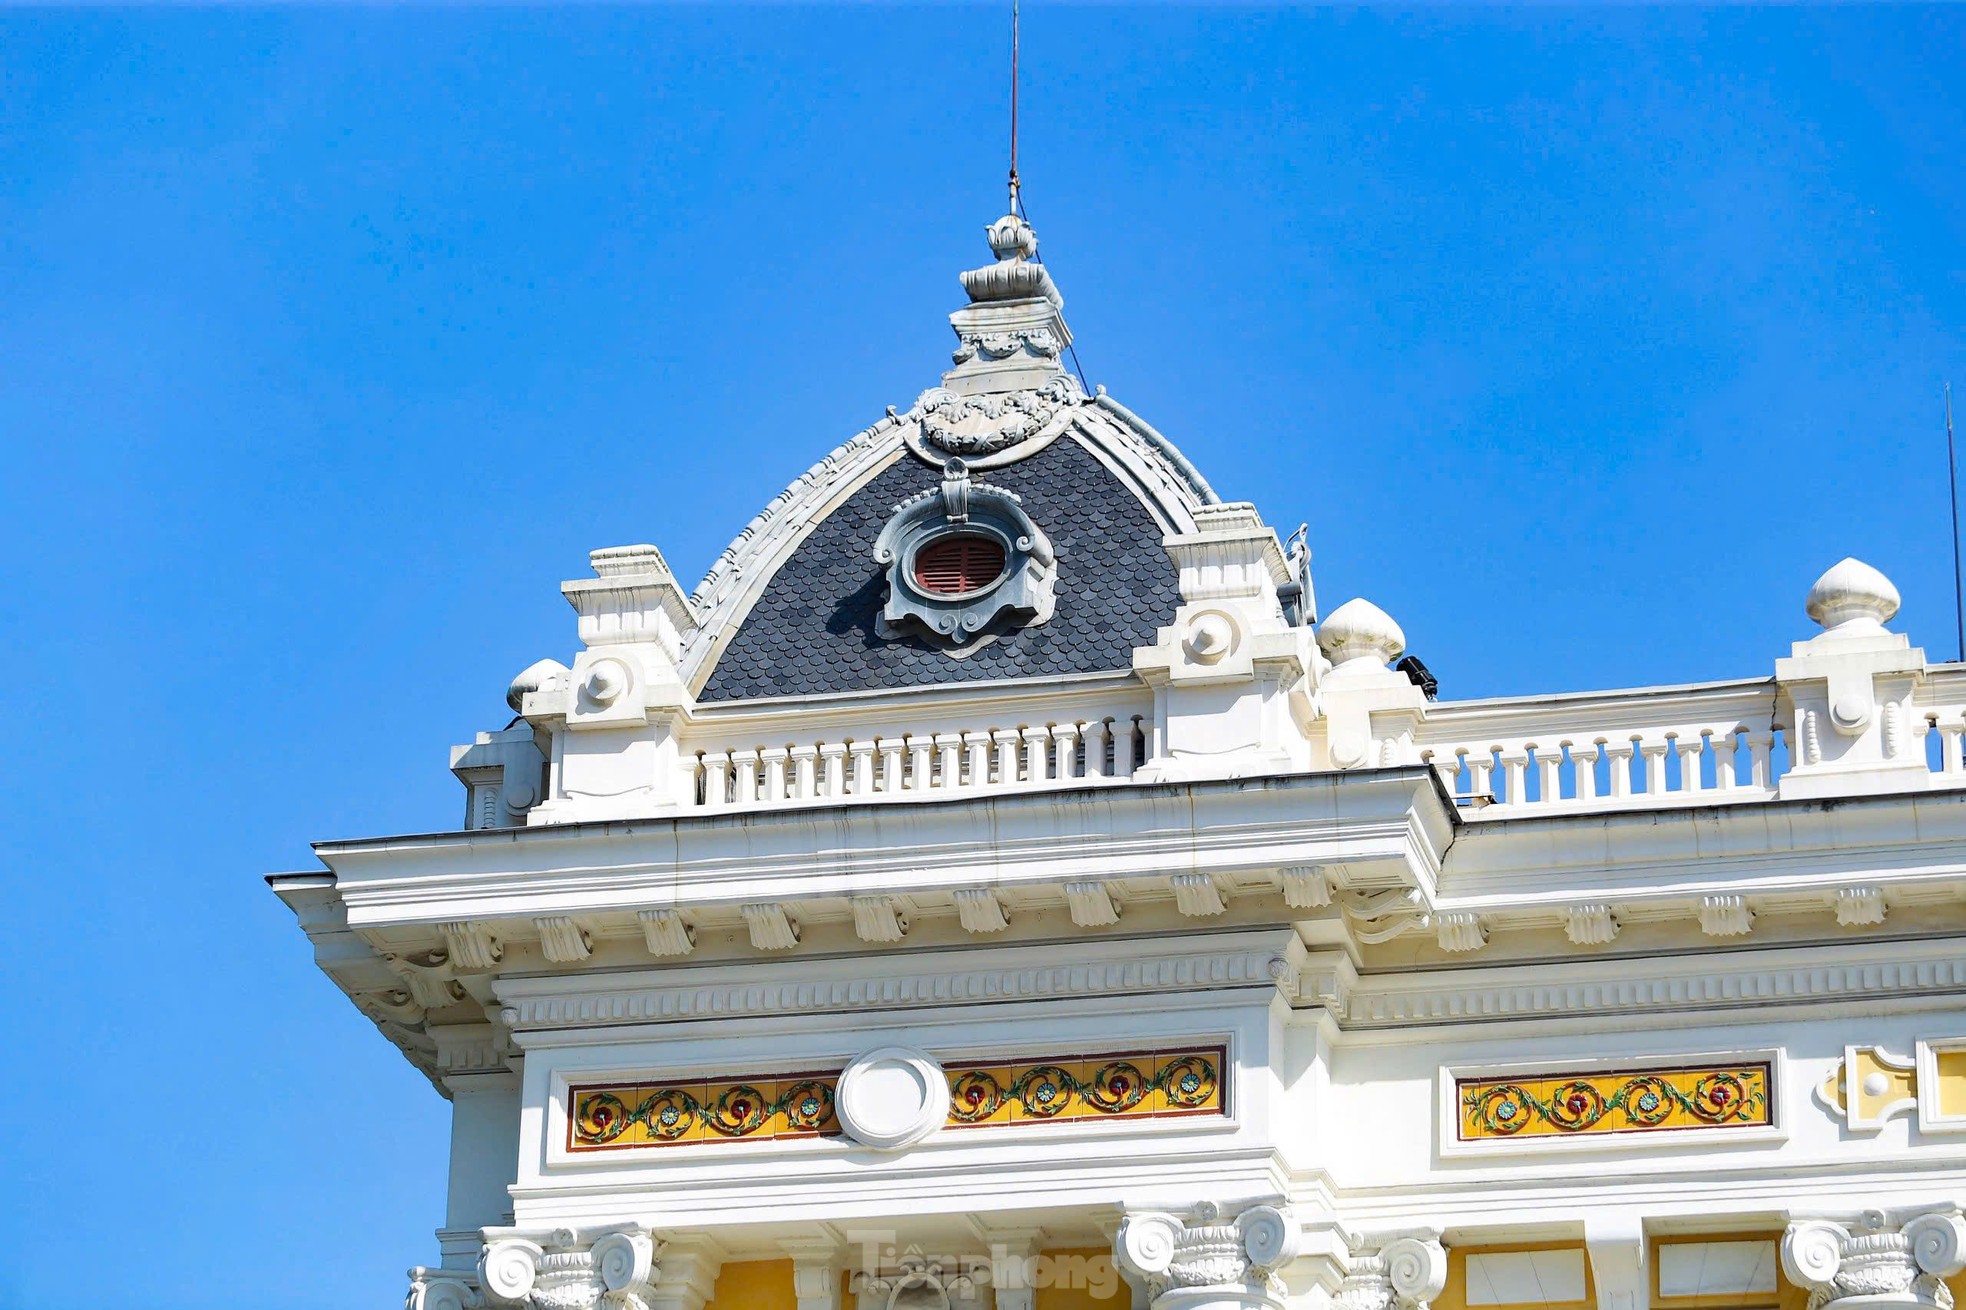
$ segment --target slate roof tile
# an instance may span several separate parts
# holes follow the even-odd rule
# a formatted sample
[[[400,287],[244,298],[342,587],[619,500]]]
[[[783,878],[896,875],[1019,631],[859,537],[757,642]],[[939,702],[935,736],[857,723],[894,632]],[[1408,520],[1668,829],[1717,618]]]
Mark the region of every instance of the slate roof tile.
[[[1153,516],[1132,491],[1075,440],[1065,436],[1024,461],[977,474],[978,481],[1019,494],[1024,509],[1050,539],[1057,554],[1056,610],[1047,623],[1007,634],[966,658],[956,659],[917,637],[882,638],[874,627],[886,598],[886,573],[872,558],[873,543],[897,504],[939,484],[940,472],[913,458],[902,459],[852,495],[819,524],[772,577],[714,668],[698,699],[724,701],[987,681],[1004,676],[1039,677],[1129,669],[1133,648],[1150,644],[1180,603],[1175,569]]]

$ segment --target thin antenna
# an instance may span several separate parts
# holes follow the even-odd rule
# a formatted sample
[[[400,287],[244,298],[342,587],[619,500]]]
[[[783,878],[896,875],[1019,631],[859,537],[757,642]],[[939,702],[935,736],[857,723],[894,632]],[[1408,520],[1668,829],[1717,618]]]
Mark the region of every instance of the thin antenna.
[[[1945,417],[1949,464],[1949,482],[1955,579],[1955,607],[1959,657],[1962,662],[1966,662],[1966,594],[1962,594],[1961,554],[1959,517],[1957,456],[1952,415],[1951,388],[1949,382],[1945,386]]]
[[[1019,211],[1020,182],[1017,164],[1018,156],[1019,47],[1020,43],[1020,0],[1012,0],[1012,30],[1010,108],[1010,161],[1008,182],[1009,192],[1009,212],[1016,215]]]

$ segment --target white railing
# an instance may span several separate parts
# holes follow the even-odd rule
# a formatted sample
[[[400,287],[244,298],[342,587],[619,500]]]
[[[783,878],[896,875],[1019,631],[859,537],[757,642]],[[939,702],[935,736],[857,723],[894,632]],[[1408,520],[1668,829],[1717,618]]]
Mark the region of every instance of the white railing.
[[[1650,808],[1772,798],[1800,748],[1788,726],[1776,720],[1778,693],[1773,679],[1664,688],[1433,704],[1408,741],[1384,740],[1382,758],[1416,760],[1434,768],[1463,807],[1497,817],[1576,809]],[[1928,769],[1951,785],[1966,785],[1966,675],[1932,676],[1910,704],[1884,707],[1909,732],[1897,750],[1923,754]]]
[[[832,739],[789,743],[757,742],[695,749],[694,805],[702,807],[768,806],[806,802],[940,797],[956,793],[1130,779],[1147,757],[1146,715],[1122,714],[1062,722],[856,736],[844,732]]]

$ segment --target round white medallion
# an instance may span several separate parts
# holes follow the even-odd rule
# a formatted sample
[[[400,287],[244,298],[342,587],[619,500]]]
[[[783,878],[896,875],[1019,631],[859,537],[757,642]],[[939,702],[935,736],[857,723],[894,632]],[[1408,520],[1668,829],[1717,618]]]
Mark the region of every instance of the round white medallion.
[[[877,1049],[858,1057],[841,1074],[836,1097],[836,1113],[847,1134],[860,1144],[880,1150],[898,1150],[923,1142],[947,1120],[949,1095],[945,1072],[935,1060],[917,1049],[896,1046]]]

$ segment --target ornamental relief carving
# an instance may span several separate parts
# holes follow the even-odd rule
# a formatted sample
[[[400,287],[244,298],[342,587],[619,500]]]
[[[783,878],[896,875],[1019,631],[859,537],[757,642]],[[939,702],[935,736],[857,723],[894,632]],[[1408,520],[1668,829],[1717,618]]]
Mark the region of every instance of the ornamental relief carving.
[[[1063,429],[1059,419],[1087,401],[1075,378],[1061,373],[1038,388],[979,395],[964,395],[939,387],[923,392],[916,404],[917,424],[903,433],[911,452],[926,462],[940,466],[949,456],[961,456],[974,468],[990,468],[1023,458],[1043,447],[1038,438],[1053,436]],[[1040,343],[1056,356],[1057,340],[1044,329],[979,338],[960,349],[994,359],[993,347],[1007,355],[1021,348],[1036,351]]]
[[[1945,1205],[1919,1213],[1868,1211],[1849,1224],[1821,1218],[1792,1222],[1781,1244],[1781,1260],[1792,1281],[1809,1289],[1808,1310],[1819,1310],[1847,1302],[1876,1308],[1901,1307],[1905,1310],[1952,1310],[1954,1297],[1944,1281],[1966,1269],[1966,1221],[1957,1205]]]

